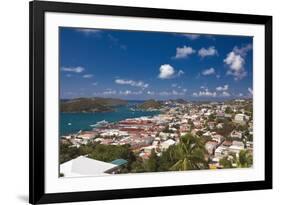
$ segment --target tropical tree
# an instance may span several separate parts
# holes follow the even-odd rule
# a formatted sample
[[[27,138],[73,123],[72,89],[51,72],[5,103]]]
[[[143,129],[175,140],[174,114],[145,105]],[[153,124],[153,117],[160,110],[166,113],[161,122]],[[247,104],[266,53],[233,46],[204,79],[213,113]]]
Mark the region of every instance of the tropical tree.
[[[237,160],[237,166],[241,168],[251,167],[253,163],[253,157],[249,150],[242,150],[239,152],[239,156]]]
[[[253,163],[253,159],[252,155],[249,150],[241,150],[237,156],[233,154],[229,156],[227,156],[223,158],[219,161],[220,165],[224,166],[222,167],[225,168],[233,168],[235,167],[240,168],[244,168],[251,167]]]
[[[68,144],[66,144],[60,143],[60,152],[59,159],[60,163],[63,163],[70,160],[75,158],[79,156],[79,151],[76,147],[72,147]]]
[[[234,159],[236,159],[231,156],[227,156],[223,157],[223,158],[219,160],[219,164],[223,166],[223,168],[234,168],[233,163],[234,163]]]
[[[143,159],[138,158],[138,159],[135,160],[137,161],[132,162],[131,167],[131,172],[134,173],[139,173],[146,172],[145,167],[144,169],[144,164],[142,160]]]
[[[173,157],[170,157],[177,159],[176,163],[171,167],[170,166],[170,170],[175,171],[189,170],[200,169],[204,169],[208,168],[208,165],[206,159],[205,161],[205,157],[206,151],[203,142],[201,141],[199,137],[191,134],[188,134],[180,138],[180,143],[175,146],[174,145]]]
[[[148,160],[146,160],[144,166],[147,172],[156,172],[158,167],[158,158],[156,153],[154,149],[153,149],[150,156]]]
[[[225,109],[225,113],[230,114],[234,113],[233,112],[231,108],[232,107],[228,107]]]
[[[210,114],[209,117],[210,122],[211,121],[214,121],[216,118],[214,114]]]
[[[170,146],[167,150],[163,151],[161,155],[158,160],[158,167],[157,171],[169,171],[172,166],[179,160],[175,159],[174,152],[176,145],[171,145],[173,146]]]

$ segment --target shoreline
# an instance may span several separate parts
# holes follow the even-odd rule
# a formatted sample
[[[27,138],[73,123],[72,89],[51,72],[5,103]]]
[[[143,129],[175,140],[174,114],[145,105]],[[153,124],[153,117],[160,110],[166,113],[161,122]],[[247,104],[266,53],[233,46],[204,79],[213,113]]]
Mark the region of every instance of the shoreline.
[[[79,131],[73,132],[75,133],[71,132],[59,134],[59,138],[60,138],[66,135],[76,135],[80,132],[86,132],[95,131],[96,127],[92,127],[92,125],[96,124],[104,120],[108,122],[108,124],[113,124],[111,125],[117,124],[121,121],[128,120],[136,119],[144,117],[153,117],[158,115],[162,113],[161,112],[160,110],[143,110],[139,109],[135,111],[142,112],[150,112],[150,115],[145,115],[137,117],[130,118],[126,118],[119,120],[114,121],[110,121],[106,119],[104,119],[95,123],[91,124],[88,124],[89,129],[79,129]],[[70,112],[62,112],[59,114],[95,114],[93,113],[88,113],[90,112],[84,113],[74,112],[68,113]],[[107,112],[98,112],[101,113],[109,113]],[[151,114],[155,112],[159,112],[154,114]],[[61,121],[59,126],[60,127],[61,125]]]

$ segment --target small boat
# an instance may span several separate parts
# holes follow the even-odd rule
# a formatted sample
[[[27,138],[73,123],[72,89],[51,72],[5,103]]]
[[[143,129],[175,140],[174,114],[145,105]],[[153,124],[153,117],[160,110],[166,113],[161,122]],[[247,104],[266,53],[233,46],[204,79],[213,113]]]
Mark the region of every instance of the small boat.
[[[92,127],[98,127],[108,125],[106,124],[110,123],[104,120],[100,121],[93,125],[89,125]]]
[[[69,126],[73,124],[72,123],[68,123]]]

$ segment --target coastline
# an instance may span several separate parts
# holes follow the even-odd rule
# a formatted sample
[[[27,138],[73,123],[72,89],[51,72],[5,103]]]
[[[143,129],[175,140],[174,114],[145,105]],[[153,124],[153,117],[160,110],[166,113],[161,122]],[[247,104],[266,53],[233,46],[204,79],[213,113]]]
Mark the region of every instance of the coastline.
[[[115,111],[107,112],[60,112],[59,132],[59,136],[75,134],[81,130],[82,131],[90,131],[94,130],[92,125],[96,124],[99,122],[104,120],[110,123],[118,123],[118,122],[123,120],[136,118],[143,117],[149,117],[154,116],[160,114],[160,110],[145,110],[137,109],[133,111],[129,109],[130,107],[128,106],[120,106],[121,109],[125,108],[123,107],[129,108],[125,110],[116,109]],[[70,123],[71,125],[68,124]]]

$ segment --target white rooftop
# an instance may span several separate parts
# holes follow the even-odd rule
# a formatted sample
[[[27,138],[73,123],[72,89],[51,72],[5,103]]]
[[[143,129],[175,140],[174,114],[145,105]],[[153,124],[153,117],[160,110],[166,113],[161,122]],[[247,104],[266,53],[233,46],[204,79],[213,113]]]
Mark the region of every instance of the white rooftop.
[[[173,145],[174,143],[175,145],[175,141],[171,139],[169,139],[165,141],[161,144]]]
[[[90,176],[95,176],[108,175],[105,172],[118,167],[117,165],[96,160],[88,158],[84,156],[80,156],[76,158],[66,162],[60,165],[60,173],[64,174],[64,177],[71,177]]]

